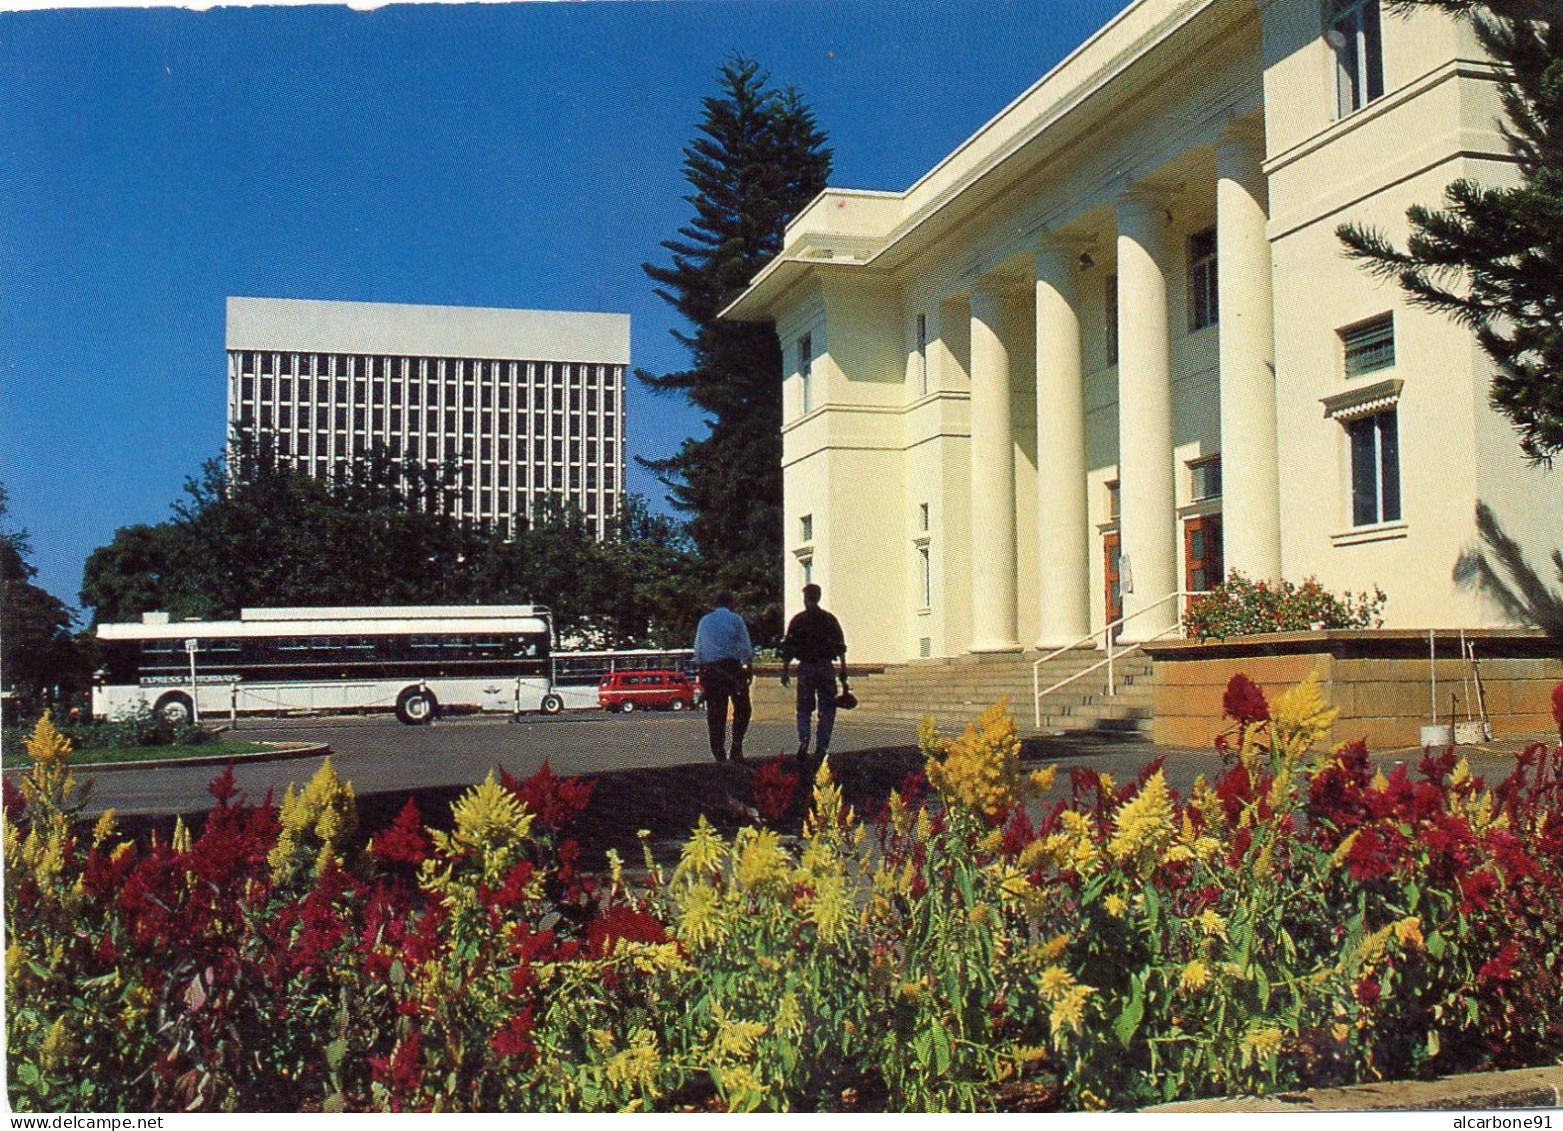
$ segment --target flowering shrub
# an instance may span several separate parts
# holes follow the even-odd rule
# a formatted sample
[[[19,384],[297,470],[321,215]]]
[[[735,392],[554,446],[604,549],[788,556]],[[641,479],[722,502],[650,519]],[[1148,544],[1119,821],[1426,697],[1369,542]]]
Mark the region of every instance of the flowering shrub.
[[[1326,629],[1362,629],[1382,627],[1382,610],[1388,597],[1382,592],[1334,595],[1310,576],[1300,586],[1288,581],[1273,582],[1251,579],[1233,569],[1222,583],[1207,594],[1190,598],[1184,619],[1189,636],[1202,640],[1275,632]]]
[[[1132,1108],[1163,1100],[1552,1061],[1563,1054],[1563,751],[1532,745],[1493,788],[1449,753],[1383,772],[1359,743],[1320,748],[1336,716],[1311,679],[1271,702],[1240,676],[1228,687],[1222,773],[1178,797],[1158,762],[1125,784],[1092,770],[1026,772],[1013,722],[998,704],[954,741],[920,727],[925,767],[890,795],[881,819],[860,820],[822,767],[799,838],[753,826],[726,837],[702,819],[668,875],[646,854],[637,880],[611,851],[601,873],[584,872],[568,827],[589,801],[589,786],[544,771],[525,781],[493,775],[455,801],[448,830],[427,828],[413,803],[360,851],[352,790],[327,765],[279,807],[250,804],[224,773],[203,826],[142,845],[121,838],[111,814],[83,825],[68,743],[45,717],[28,742],[35,766],[4,803],[8,1089],[18,1110],[675,1110],[977,1109],[1015,1098],[1058,1109]],[[784,811],[795,783],[779,764],[761,782],[766,814]]]

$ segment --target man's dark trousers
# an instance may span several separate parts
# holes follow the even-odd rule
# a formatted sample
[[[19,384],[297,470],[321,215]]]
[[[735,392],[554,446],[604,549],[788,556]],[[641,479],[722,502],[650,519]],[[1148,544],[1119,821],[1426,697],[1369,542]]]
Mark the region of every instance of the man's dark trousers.
[[[741,757],[744,738],[751,719],[752,709],[748,680],[739,661],[724,659],[702,667],[700,674],[706,706],[709,741],[713,756],[720,762],[726,758],[726,726],[729,701],[733,706],[732,752],[735,757]]]
[[[799,661],[796,697],[797,728],[800,746],[806,746],[809,742],[811,716],[816,709],[819,717],[815,740],[815,755],[827,752],[832,734],[836,711],[837,684],[833,664],[828,661]]]

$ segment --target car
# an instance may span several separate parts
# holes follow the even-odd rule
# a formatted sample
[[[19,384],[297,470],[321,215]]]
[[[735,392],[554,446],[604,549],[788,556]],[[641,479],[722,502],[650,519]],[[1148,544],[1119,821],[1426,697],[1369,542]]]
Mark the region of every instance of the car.
[[[665,709],[680,711],[694,708],[697,704],[696,684],[687,676],[677,671],[622,671],[608,674],[599,682],[598,695],[599,704],[604,710],[628,713],[636,710]]]

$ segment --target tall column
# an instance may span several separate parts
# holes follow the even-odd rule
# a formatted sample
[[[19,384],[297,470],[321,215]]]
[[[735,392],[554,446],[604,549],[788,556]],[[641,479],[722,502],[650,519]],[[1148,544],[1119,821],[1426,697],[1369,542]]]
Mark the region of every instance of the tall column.
[[[973,652],[1018,651],[1015,473],[1014,443],[1011,428],[1010,359],[1002,334],[1004,296],[993,287],[980,283],[971,295],[971,439],[970,448],[972,596]]]
[[[1217,146],[1217,231],[1221,433],[1224,555],[1227,566],[1259,579],[1279,579],[1281,568],[1271,260],[1266,228],[1267,181],[1262,170],[1262,135],[1257,128],[1235,127],[1224,133]]]
[[[1120,533],[1126,573],[1124,614],[1132,615],[1178,590],[1168,304],[1166,218],[1167,192],[1149,188],[1131,188],[1117,201]],[[1168,601],[1124,625],[1123,640],[1145,640],[1176,624],[1176,602]]]
[[[1039,475],[1038,496],[1041,577],[1039,649],[1049,650],[1073,643],[1090,632],[1090,543],[1087,514],[1085,427],[1080,324],[1076,288],[1077,246],[1051,239],[1037,251],[1035,269],[1036,368],[1038,385],[1037,422]]]

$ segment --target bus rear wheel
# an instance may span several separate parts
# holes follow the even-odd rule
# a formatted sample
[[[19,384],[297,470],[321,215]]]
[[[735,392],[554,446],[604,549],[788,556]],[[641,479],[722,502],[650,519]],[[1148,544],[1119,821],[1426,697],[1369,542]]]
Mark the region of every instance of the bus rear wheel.
[[[680,711],[684,710],[686,705],[684,700],[676,698],[670,703],[670,709],[674,711]]]
[[[403,691],[396,704],[396,715],[401,722],[407,725],[424,725],[430,723],[436,715],[438,707],[437,701],[432,693],[424,689],[410,688]]]
[[[636,710],[636,705],[634,701],[626,698],[621,704],[619,709],[623,713],[632,713]]]
[[[563,709],[563,700],[559,695],[550,693],[541,700],[540,708],[543,714],[552,715],[560,713]]]
[[[173,692],[160,697],[154,708],[154,713],[169,723],[177,726],[192,723],[194,715],[193,706],[190,696],[181,692]]]

